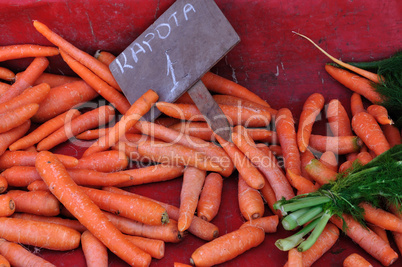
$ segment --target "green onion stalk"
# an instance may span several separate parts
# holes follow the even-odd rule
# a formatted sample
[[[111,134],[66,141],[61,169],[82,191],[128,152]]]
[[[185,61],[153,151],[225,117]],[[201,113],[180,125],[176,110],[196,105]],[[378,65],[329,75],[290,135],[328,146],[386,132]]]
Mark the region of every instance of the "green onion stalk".
[[[297,228],[302,228],[298,232],[291,236],[286,238],[277,240],[274,244],[281,250],[287,251],[291,249],[297,247],[298,251],[305,251],[313,245],[320,235],[333,214],[343,218],[342,214],[349,214],[364,227],[367,227],[364,218],[364,209],[359,206],[360,203],[367,202],[376,207],[383,208],[384,203],[387,205],[392,205],[399,208],[398,212],[402,211],[402,145],[397,145],[375,158],[367,164],[363,166],[356,163],[348,170],[343,173],[339,173],[337,179],[320,187],[317,191],[310,193],[299,195],[291,199],[287,200],[283,198],[274,204],[274,208],[281,211],[283,216],[282,225],[285,230],[293,230]],[[346,224],[344,220],[343,230],[346,230]]]

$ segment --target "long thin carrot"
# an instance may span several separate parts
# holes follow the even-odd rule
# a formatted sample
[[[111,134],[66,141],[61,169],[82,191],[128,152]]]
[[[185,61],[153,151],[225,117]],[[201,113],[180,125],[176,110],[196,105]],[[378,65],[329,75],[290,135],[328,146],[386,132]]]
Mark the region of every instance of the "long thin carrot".
[[[101,128],[88,130],[76,136],[77,139],[88,140],[92,140],[100,138],[102,136],[106,135],[111,130],[110,126],[109,128]],[[134,127],[132,127],[125,133],[136,134],[140,133],[141,132]]]
[[[264,203],[259,191],[247,185],[247,184],[244,180],[241,175],[239,175],[238,182],[238,198],[239,208],[242,215],[247,221],[253,220],[262,217],[265,211],[264,207]]]
[[[196,249],[192,254],[190,259],[191,263],[197,266],[210,266],[219,264],[230,260],[245,252],[250,249],[259,245],[264,241],[265,237],[265,232],[261,228],[255,227],[245,227],[240,229],[239,229],[221,236],[216,239],[205,244]]]
[[[15,75],[13,71],[9,70],[9,69],[4,67],[0,67],[0,79],[7,81],[13,81],[15,79]]]
[[[51,73],[43,72],[35,81],[33,85],[37,85],[41,83],[45,83],[49,84],[50,87],[53,88],[70,83],[77,81],[82,81],[82,79],[78,77],[74,76],[70,76],[59,74],[55,74]],[[18,79],[20,74],[22,74],[22,72],[16,74],[16,79]]]
[[[14,83],[11,86],[7,91],[0,96],[0,103],[3,103],[12,99],[20,94],[29,87],[33,85],[34,81],[39,77],[47,67],[49,65],[49,61],[44,57],[36,57],[30,64],[26,69],[19,79]]]
[[[278,217],[282,218],[282,214],[281,211],[274,208],[274,205],[277,201],[275,193],[272,187],[269,183],[265,183],[264,187],[263,188],[259,190],[264,200],[273,214],[278,215]]]
[[[390,244],[388,237],[388,235],[387,230],[379,226],[372,224],[367,224],[368,228],[374,232],[385,241],[389,244]],[[394,232],[392,233],[396,233],[398,232]]]
[[[296,249],[298,248],[293,248],[288,251],[288,257],[287,266],[290,267],[303,267],[303,254]]]
[[[0,46],[0,61],[4,61],[8,60],[24,58],[31,57],[48,57],[57,55],[60,53],[56,47],[47,46],[32,44],[17,44],[15,45]]]
[[[311,134],[309,143],[311,148],[322,153],[326,151],[330,151],[338,155],[342,155],[359,151],[363,144],[363,142],[360,136],[354,136],[356,135],[348,136],[330,136]]]
[[[99,61],[97,59],[76,47],[60,36],[51,30],[44,24],[34,19],[33,25],[36,29],[39,32],[51,42],[67,53],[76,60],[88,68],[114,88],[119,88],[119,87],[113,76],[107,66]]]
[[[271,107],[268,103],[262,99],[257,95],[246,88],[236,83],[225,78],[215,74],[211,72],[207,72],[201,79],[202,81],[208,89],[216,93],[236,96],[242,98],[255,102],[264,106]]]
[[[0,216],[3,217],[7,217],[12,215],[15,211],[15,204],[14,200],[8,195],[5,194],[1,195],[0,196]]]
[[[13,266],[35,266],[52,267],[56,267],[55,265],[42,258],[26,249],[22,245],[12,242],[10,242],[2,238],[0,240],[0,254],[4,256],[9,262]]]
[[[305,168],[308,163],[313,159],[315,158],[314,154],[312,153],[310,149],[308,149],[303,153],[301,153],[301,175],[305,178],[311,181],[314,181],[309,175],[306,170]]]
[[[306,170],[310,177],[314,180],[321,185],[325,184],[332,180],[335,180],[338,173],[319,161],[319,160],[314,158],[310,160],[310,161],[305,167]]]
[[[323,108],[325,100],[323,95],[319,93],[313,93],[305,100],[300,117],[297,132],[297,143],[299,150],[303,153],[307,149],[309,142],[310,135],[312,131],[313,125],[317,117]]]
[[[360,255],[356,253],[353,253],[349,255],[343,260],[343,267],[371,267],[374,266],[370,264],[365,258]]]
[[[100,172],[92,170],[84,169],[69,169],[68,172],[75,183],[82,186],[98,187],[107,186],[113,186],[128,182],[131,182],[134,178],[130,175],[126,173],[120,172]]]
[[[250,220],[243,223],[240,227],[241,228],[247,227],[249,226],[258,227],[263,229],[265,233],[273,233],[277,231],[277,227],[279,223],[279,216],[277,215],[272,215],[268,216],[262,217],[256,219]]]
[[[134,244],[145,252],[149,254],[154,258],[157,259],[161,259],[164,257],[165,253],[165,242],[161,240],[152,239],[143,237],[136,236],[126,235],[126,238]]]
[[[6,132],[2,133],[0,133],[0,155],[2,155],[7,149],[10,146],[16,141],[23,137],[29,130],[31,125],[31,121],[27,120],[26,122]]]
[[[351,97],[350,102],[352,116],[360,112],[366,111],[365,110],[362,100],[361,95],[355,92],[354,91]]]
[[[104,50],[97,50],[94,55],[95,58],[101,62],[108,66],[116,57],[116,56],[109,52]]]
[[[85,231],[86,229],[80,222],[75,219],[71,219],[59,217],[51,216],[44,216],[27,213],[15,213],[10,217],[28,220],[39,221],[48,222],[63,225],[67,227],[71,228],[81,233]]]
[[[205,179],[204,185],[201,192],[197,207],[197,216],[205,220],[210,221],[216,216],[219,210],[220,205],[221,201],[221,197],[223,184],[223,180],[221,175],[217,173],[209,173]]]
[[[402,220],[400,219],[396,216],[391,213],[379,208],[374,207],[368,203],[361,203],[360,205],[364,210],[364,219],[368,222],[374,224],[383,228],[387,230],[394,231],[402,233]]]
[[[367,112],[373,116],[375,117],[379,124],[384,125],[389,124],[393,124],[393,121],[389,118],[387,109],[383,106],[373,104],[368,107],[367,108]]]
[[[123,260],[132,265],[145,266],[149,266],[151,259],[150,255],[144,252],[125,239],[124,235],[118,230],[114,226],[101,211],[79,187],[72,181],[65,168],[51,152],[45,151],[40,152],[36,161],[36,167],[42,178],[46,183],[51,191],[67,209],[75,217],[96,237],[109,248],[109,249]],[[73,199],[70,194],[74,195]]]
[[[402,139],[401,134],[398,128],[393,125],[381,125],[381,128],[387,140],[390,145],[390,147],[392,147],[394,146],[402,143]]]
[[[66,53],[61,50],[60,53],[63,59],[75,73],[79,76],[90,86],[98,93],[113,105],[121,114],[125,114],[128,109],[130,108],[130,104],[123,94],[122,94],[117,90],[104,81],[86,67]]]
[[[230,95],[225,95],[215,94],[217,95],[213,95],[214,100],[219,104],[229,105],[240,106],[246,107],[258,110],[264,110],[268,112],[272,115],[275,116],[277,112],[277,110],[272,108],[265,105],[262,105],[258,103],[242,98]]]
[[[356,135],[360,137],[368,148],[374,151],[376,155],[378,155],[384,152],[390,148],[390,146],[380,127],[373,116],[365,112],[359,112],[353,116],[352,121],[352,128]]]
[[[10,190],[5,194],[11,197],[14,201],[16,205],[16,212],[22,212],[46,216],[55,216],[59,215],[60,211],[60,202],[50,193],[46,191],[32,191],[14,190]]]
[[[107,267],[108,265],[108,254],[107,247],[89,231],[87,230],[81,234],[81,244],[85,259],[86,263],[88,267]]]
[[[114,108],[108,105],[99,107],[84,113],[74,118],[63,126],[46,137],[39,142],[36,147],[38,151],[49,150],[54,147],[68,140],[78,134],[84,131],[89,129],[98,127],[103,125],[114,119],[115,112]]]
[[[1,114],[0,115],[0,121],[2,122],[0,125],[0,133],[3,133],[8,131],[23,124],[33,116],[37,111],[39,107],[39,105],[35,103],[31,103],[33,104],[29,104],[18,107],[14,109]]]
[[[114,172],[124,170],[128,167],[129,162],[127,157],[124,152],[112,150],[95,153],[89,156],[83,157],[78,160],[78,164],[77,165],[70,167],[76,169],[86,169],[93,170],[101,172]]]
[[[334,136],[349,136],[353,135],[353,133],[351,129],[350,120],[350,119],[346,111],[341,102],[337,99],[332,99],[328,104],[326,112],[327,116],[327,118],[331,131]]]

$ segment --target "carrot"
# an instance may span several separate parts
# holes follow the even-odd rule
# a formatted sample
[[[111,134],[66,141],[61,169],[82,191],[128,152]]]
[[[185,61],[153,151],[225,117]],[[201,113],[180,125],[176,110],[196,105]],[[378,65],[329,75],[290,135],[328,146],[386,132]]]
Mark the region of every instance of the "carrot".
[[[0,82],[0,95],[1,95],[7,91],[11,86],[10,84],[2,82]]]
[[[43,180],[37,180],[32,182],[27,186],[27,190],[30,191],[41,191],[50,192],[49,188],[47,186]]]
[[[15,213],[10,217],[15,218],[23,219],[27,220],[40,221],[52,223],[66,226],[67,227],[71,228],[81,233],[85,231],[86,229],[83,225],[76,220],[74,219],[69,219],[60,217],[48,216],[44,216],[26,213]]]
[[[7,217],[12,215],[15,211],[15,203],[13,199],[8,195],[4,194],[5,195],[0,195],[0,217]]]
[[[366,111],[365,110],[362,100],[361,95],[355,92],[354,91],[351,97],[350,102],[352,116],[360,112]]]
[[[303,254],[296,249],[298,248],[293,248],[288,251],[288,257],[287,266],[290,267],[303,267]]]
[[[69,110],[95,98],[99,94],[87,84],[83,81],[77,81],[65,84],[52,88],[45,99],[40,104],[39,110],[37,112],[33,117],[32,120],[39,123],[43,123]]]
[[[1,193],[5,192],[8,188],[8,182],[4,176],[0,175],[0,193]]]
[[[101,172],[112,172],[124,170],[128,167],[129,162],[127,156],[122,152],[113,150],[104,151],[92,154],[92,155],[80,158],[77,165],[70,168],[75,169],[87,169],[96,171]]]
[[[86,193],[93,202],[101,209],[140,222],[151,225],[162,225],[168,222],[169,220],[167,213],[165,208],[154,202],[146,199],[140,198],[133,196],[128,196],[116,193],[85,187],[80,187],[81,190]]]
[[[369,224],[368,227],[368,228],[374,232],[381,238],[389,244],[390,244],[388,237],[387,230],[379,226],[373,224]],[[396,233],[398,232],[393,232]]]
[[[342,155],[346,154],[360,151],[361,146],[363,145],[363,141],[362,141],[360,136],[354,136],[356,135],[348,136],[331,136],[319,135],[311,134],[309,143],[311,148],[322,153],[327,152],[325,151],[330,151],[338,155]]]
[[[375,152],[376,156],[384,152],[390,148],[390,146],[382,131],[380,127],[373,116],[365,112],[360,112],[353,116],[352,121],[352,128],[358,137],[359,136],[367,147]]]
[[[210,221],[217,215],[221,201],[221,197],[223,184],[223,180],[221,175],[217,173],[211,173],[206,176],[205,180],[204,185],[201,192],[197,207],[197,216],[207,221]]]
[[[207,88],[213,92],[221,94],[230,95],[249,100],[264,106],[270,107],[268,103],[262,99],[257,95],[246,88],[236,83],[225,78],[215,74],[211,72],[207,72],[201,79]]]
[[[297,143],[297,138],[292,112],[286,108],[282,108],[277,113],[275,122],[276,130],[278,137],[283,153],[285,168],[290,170],[297,175],[301,175],[301,165],[300,154]]]
[[[17,140],[9,146],[9,150],[13,151],[25,149],[34,145],[42,140],[49,135],[81,114],[78,110],[74,109],[65,112],[52,119],[49,120],[42,124],[34,130],[27,135]]]
[[[160,240],[165,242],[176,243],[180,242],[185,236],[185,232],[178,231],[177,225],[177,221],[169,218],[169,222],[163,225],[151,225],[145,224],[123,217],[107,212],[103,212],[106,216],[113,224],[117,228],[123,233],[128,235],[139,236]]]
[[[319,187],[319,186],[316,182],[316,184],[313,183],[309,180],[300,175],[298,175],[294,173],[289,169],[286,170],[288,179],[292,186],[298,190],[298,194],[303,194],[312,192],[316,191]]]
[[[0,67],[0,79],[8,81],[13,81],[15,78],[15,73],[10,70],[4,67]]]
[[[360,255],[356,253],[352,253],[344,259],[343,263],[343,267],[371,267],[374,266],[370,264],[365,258]]]
[[[301,153],[301,176],[302,176],[311,181],[315,181],[309,175],[306,170],[305,167],[311,160],[315,158],[314,154],[308,149],[303,153]]]
[[[23,58],[34,57],[48,57],[58,55],[59,53],[58,49],[54,47],[31,44],[18,44],[14,45],[0,46],[0,61],[4,61]]]
[[[76,184],[83,186],[93,186],[97,187],[108,186],[114,186],[123,183],[130,182],[135,178],[127,173],[119,172],[102,172],[86,169],[69,169],[68,172],[71,177]]]
[[[338,173],[319,161],[319,160],[314,158],[310,160],[310,161],[305,167],[306,170],[310,177],[315,181],[321,185],[328,183],[330,181],[335,180]]]
[[[143,237],[127,235],[126,236],[127,239],[145,252],[151,255],[151,257],[152,257],[156,259],[161,259],[164,257],[165,251],[165,242],[161,240],[152,239]]]
[[[335,136],[352,136],[353,134],[352,129],[351,131],[350,119],[345,109],[341,103],[338,99],[332,99],[329,103],[327,107],[326,114],[332,134]]]
[[[394,231],[402,233],[402,219],[400,219],[396,216],[389,212],[387,212],[379,208],[377,208],[368,203],[361,203],[360,205],[364,210],[364,219],[368,222],[381,227],[387,230]]]
[[[253,188],[249,187],[242,177],[243,176],[239,175],[238,182],[238,200],[240,211],[243,217],[248,221],[256,219],[262,217],[264,213],[264,203],[260,194],[259,191]]]
[[[99,129],[95,129],[87,130],[75,136],[77,139],[84,140],[92,140],[97,139],[106,134],[110,131],[110,128],[97,128]]]
[[[145,156],[143,156],[138,152],[138,148],[136,143],[124,142],[120,140],[119,142],[112,147],[113,150],[122,151],[124,152],[131,162],[137,162],[143,164],[148,164],[151,162],[150,159]]]
[[[174,262],[174,267],[190,267],[193,265],[190,265],[178,262]]]
[[[373,158],[369,152],[363,152],[365,151],[358,153],[356,160],[358,160],[361,165],[364,165],[370,162]]]
[[[196,249],[192,254],[190,260],[191,263],[197,266],[210,266],[215,265],[226,262],[234,258],[250,249],[259,245],[264,241],[265,237],[265,232],[261,228],[253,227],[244,227],[221,236],[212,241],[205,244]]]
[[[147,113],[158,99],[159,97],[157,93],[152,90],[148,90],[138,99],[134,102],[124,114],[122,118],[113,126],[107,134],[99,138],[99,140],[89,147],[83,154],[87,156],[95,152],[103,151],[111,147],[116,144],[121,137],[131,128],[135,125],[140,118]]]
[[[332,216],[330,220],[339,228],[342,229],[344,221],[346,223],[346,227],[345,233],[355,242],[368,253],[379,261],[382,265],[386,266],[390,265],[397,260],[398,254],[391,248],[389,244],[372,231],[370,229],[364,228],[361,224],[356,221],[349,215],[344,214],[342,219],[337,216]]]
[[[72,181],[65,168],[51,152],[45,151],[40,152],[36,161],[36,167],[42,178],[46,183],[51,191],[67,209],[76,218],[96,237],[110,249],[115,254],[123,260],[132,265],[145,266],[149,266],[151,259],[150,255],[144,252],[125,239],[124,235],[113,225],[101,211],[80,188]],[[72,193],[75,197],[70,197]]]
[[[16,141],[23,137],[29,130],[31,125],[31,121],[27,120],[22,124],[6,132],[2,133],[0,133],[0,155],[2,155],[7,149],[10,146]]]
[[[326,151],[321,155],[321,156],[319,160],[325,165],[330,168],[337,172],[338,168],[338,161],[337,157],[333,151],[328,151],[330,150]]]
[[[368,107],[367,108],[367,112],[373,116],[377,121],[379,124],[384,125],[389,124],[393,124],[393,121],[389,118],[387,109],[383,106],[373,104]]]
[[[22,245],[12,242],[10,242],[2,238],[0,240],[0,254],[4,256],[9,262],[13,266],[35,266],[52,267],[56,266],[24,248]]]
[[[263,188],[259,190],[263,199],[267,204],[269,208],[273,214],[278,215],[279,218],[282,218],[282,213],[278,210],[274,208],[274,205],[277,201],[276,196],[274,191],[269,183],[265,183],[264,187]]]
[[[81,234],[81,242],[82,250],[84,254],[85,260],[88,267],[107,267],[108,265],[108,254],[107,247],[94,236],[90,231],[87,230]]]
[[[94,109],[77,116],[70,121],[66,122],[63,126],[46,137],[40,141],[37,145],[37,150],[40,151],[45,150],[49,150],[58,145],[68,140],[78,134],[86,130],[100,126],[105,124],[114,119],[115,112],[113,107],[106,105]]]
[[[275,116],[277,112],[277,110],[272,108],[265,105],[262,105],[258,103],[242,98],[230,95],[222,95],[216,94],[218,95],[213,95],[214,100],[219,104],[229,105],[240,106],[246,107],[258,110],[264,110],[268,112],[272,115]]]
[[[5,194],[15,201],[15,212],[22,212],[39,215],[48,216],[55,216],[59,215],[60,211],[60,202],[50,193],[46,191],[32,191],[14,190],[10,190]]]
[[[67,53],[73,58],[78,61],[97,75],[103,79],[107,83],[115,88],[119,88],[119,87],[113,76],[107,66],[99,61],[95,58],[76,47],[51,30],[44,24],[34,19],[33,25],[39,33],[41,33],[47,39],[59,48]],[[60,55],[62,53],[60,50]]]
[[[33,85],[34,81],[39,77],[47,67],[49,65],[49,61],[44,57],[36,57],[30,64],[18,80],[14,83],[11,86],[7,91],[0,96],[0,104],[10,100],[15,97],[21,94],[25,90],[29,87]]]
[[[28,120],[35,114],[39,107],[39,105],[35,103],[31,103],[33,104],[29,104],[18,107],[14,109],[1,114],[0,115],[0,121],[3,121],[0,125],[0,133],[3,133],[8,131],[23,124]]]
[[[58,74],[49,73],[43,72],[35,81],[33,85],[37,85],[41,83],[45,83],[49,84],[50,87],[53,88],[77,81],[82,81],[82,79],[78,77]],[[22,73],[22,72],[16,74],[16,78],[17,80]]]
[[[270,215],[272,216],[268,216],[262,217],[244,222],[240,227],[241,228],[252,226],[253,227],[257,227],[263,229],[265,233],[273,233],[277,231],[277,227],[279,223],[279,216],[277,215]]]
[[[312,131],[313,125],[317,117],[323,108],[325,100],[322,94],[318,93],[313,93],[306,99],[303,105],[302,111],[300,116],[299,123],[296,135],[297,144],[300,152],[305,152],[308,146],[309,142],[310,135]],[[280,131],[282,134],[284,130],[281,129]],[[286,113],[280,113],[286,116]]]
[[[38,180],[42,180],[41,179],[34,166],[18,166],[18,165],[6,169],[1,173],[0,178],[2,178],[6,179],[8,185],[15,187],[24,187],[28,186],[31,182]]]
[[[5,267],[9,267],[11,266],[9,261],[3,256],[0,254],[0,266]]]
[[[0,169],[4,170],[14,166],[35,166],[35,162],[38,154],[38,152],[18,151],[7,151],[2,155],[0,157]],[[77,165],[79,160],[74,157],[60,154],[55,154],[65,167],[71,168]]]
[[[112,61],[117,57],[111,53],[107,51],[101,50],[97,50],[94,55],[95,58],[106,65],[109,66]]]
[[[330,75],[336,80],[352,91],[361,95],[367,99],[372,103],[375,104],[383,102],[382,96],[377,92],[375,90],[368,79],[362,77],[343,69],[339,68],[326,64],[325,69],[328,73]]]
[[[402,142],[401,134],[397,127],[396,127],[393,125],[381,125],[381,128],[387,140],[390,145],[390,147],[392,147],[396,145],[401,144]]]
[[[130,104],[123,94],[122,94],[117,90],[104,81],[102,79],[92,72],[86,67],[66,53],[61,49],[60,53],[63,59],[75,73],[79,76],[100,95],[112,104],[121,114],[125,114],[128,109],[130,108]]]

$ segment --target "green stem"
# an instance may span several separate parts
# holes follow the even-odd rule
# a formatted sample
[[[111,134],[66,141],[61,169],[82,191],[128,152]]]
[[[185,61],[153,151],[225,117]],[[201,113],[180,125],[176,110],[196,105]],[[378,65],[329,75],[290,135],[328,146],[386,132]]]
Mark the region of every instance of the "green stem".
[[[299,245],[297,249],[301,252],[305,251],[311,247],[317,240],[318,238],[321,234],[332,215],[331,212],[327,210],[319,220],[319,221],[314,229],[311,233],[309,237]]]
[[[292,230],[296,228],[296,227],[300,225],[297,223],[297,219],[301,216],[302,216],[306,213],[308,213],[310,209],[306,208],[304,208],[291,213],[282,219],[282,224],[285,230]]]
[[[322,212],[323,208],[322,206],[317,206],[312,208],[306,213],[305,213],[298,218],[297,217],[296,221],[299,226],[304,224],[310,221],[314,218],[319,214]]]
[[[286,212],[290,212],[298,210],[304,208],[308,208],[314,206],[320,205],[331,201],[330,197],[324,196],[317,196],[313,197],[307,197],[300,199],[297,200],[293,202],[281,205],[281,210],[285,211]]]

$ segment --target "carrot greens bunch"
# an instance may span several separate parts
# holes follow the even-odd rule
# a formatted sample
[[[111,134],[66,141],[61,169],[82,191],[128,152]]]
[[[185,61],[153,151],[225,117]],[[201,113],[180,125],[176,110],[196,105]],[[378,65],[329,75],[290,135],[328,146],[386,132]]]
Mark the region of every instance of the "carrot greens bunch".
[[[402,145],[397,145],[380,155],[364,166],[355,164],[352,169],[345,173],[339,173],[337,179],[329,183],[324,185],[318,190],[311,193],[299,195],[288,200],[283,199],[275,203],[274,208],[281,211],[284,217],[282,221],[283,227],[287,230],[292,230],[300,226],[306,226],[297,233],[289,237],[277,240],[275,244],[280,249],[285,251],[295,247],[300,251],[304,251],[310,248],[320,235],[331,216],[336,215],[342,218],[342,214],[349,214],[357,221],[361,224],[366,227],[364,216],[364,210],[359,204],[363,202],[367,202],[376,207],[382,207],[383,204],[401,207],[402,201]],[[307,239],[303,239],[309,232],[310,234]]]

